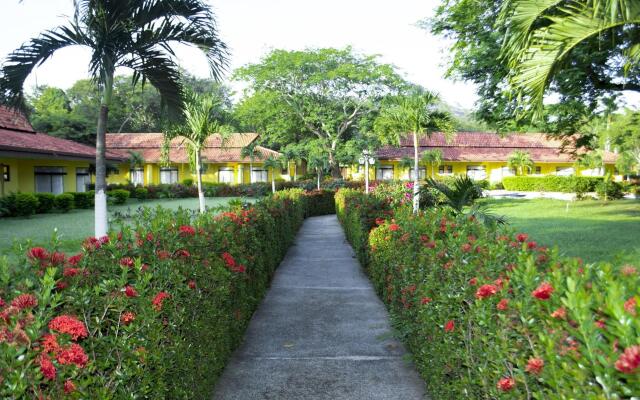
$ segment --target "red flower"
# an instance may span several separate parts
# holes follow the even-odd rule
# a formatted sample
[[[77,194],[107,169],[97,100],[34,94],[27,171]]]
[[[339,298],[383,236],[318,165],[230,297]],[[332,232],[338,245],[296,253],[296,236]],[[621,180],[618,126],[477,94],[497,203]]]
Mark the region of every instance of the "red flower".
[[[464,243],[461,247],[462,252],[466,253],[470,251],[472,247],[471,244],[467,243]]]
[[[508,309],[509,300],[507,299],[503,299],[497,304],[496,308],[501,311],[504,311]]]
[[[167,259],[170,257],[170,253],[168,251],[164,250],[158,250],[157,253],[158,258],[161,260]]]
[[[375,219],[376,226],[377,225],[383,225],[385,221],[383,218],[378,217],[378,218]]]
[[[67,259],[67,263],[72,266],[76,266],[81,260],[83,256],[81,253],[75,255],[70,257]]]
[[[125,286],[124,290],[126,297],[130,297],[130,298],[139,296],[138,295],[138,294],[134,287],[128,285],[126,286]]]
[[[424,297],[421,299],[421,303],[422,305],[426,305],[430,303],[431,301],[432,303],[432,298],[428,297]]]
[[[543,360],[539,358],[530,358],[527,363],[525,370],[530,373],[535,375],[539,375],[542,371],[544,366],[544,360]]]
[[[175,252],[176,256],[181,257],[187,258],[190,257],[190,252],[185,249],[180,249]]]
[[[494,285],[485,284],[480,287],[477,291],[475,295],[476,299],[484,299],[489,297],[497,293],[498,290],[496,286]]]
[[[50,358],[45,354],[41,354],[39,360],[39,364],[41,373],[43,374],[44,378],[50,380],[54,380],[56,376],[56,370]]]
[[[532,293],[532,295],[538,299],[542,300],[546,300],[550,298],[552,293],[553,293],[554,289],[551,284],[547,282],[544,282],[537,287]]]
[[[453,320],[450,320],[446,322],[444,326],[444,331],[447,332],[453,332],[455,328],[455,324]]]
[[[160,311],[161,310],[163,306],[163,302],[165,299],[170,297],[170,296],[167,292],[161,291],[156,295],[152,301],[152,305],[153,307],[156,311]]]
[[[41,340],[41,344],[43,348],[45,353],[57,352],[57,351],[59,347],[56,336],[52,334],[44,334]]]
[[[50,256],[49,254],[44,248],[40,247],[34,247],[29,250],[27,254],[28,256],[31,260],[48,261]]]
[[[63,290],[67,288],[68,287],[68,283],[64,281],[58,281],[56,284],[56,288],[59,290]]]
[[[478,285],[477,284],[478,281],[476,277],[469,279],[469,284],[472,286]]]
[[[22,310],[22,309],[33,308],[37,306],[38,302],[35,296],[31,294],[21,294],[15,297],[11,303],[11,306],[15,307]]]
[[[54,265],[60,265],[64,264],[65,260],[66,257],[64,253],[60,252],[55,252],[51,254],[51,263]]]
[[[424,243],[424,246],[428,248],[432,249],[436,247],[436,242],[434,241],[431,241]]]
[[[146,238],[147,242],[152,242],[154,239],[153,233],[149,232],[148,234],[147,232]]]
[[[71,267],[67,267],[63,269],[63,276],[66,277],[72,277],[77,275],[80,273],[80,269]]]
[[[622,265],[621,271],[623,275],[628,276],[636,275],[637,271],[637,269],[633,266],[628,264],[623,266]]]
[[[504,377],[506,378],[502,378],[498,381],[497,386],[498,390],[505,392],[512,390],[515,386],[515,380],[511,377]]]
[[[88,357],[84,350],[81,346],[76,343],[72,343],[72,344],[59,350],[56,355],[56,360],[62,365],[69,365],[73,364],[80,368],[85,367],[88,362]]]
[[[4,300],[0,297],[0,307],[4,307],[6,304]]]
[[[196,282],[193,280],[192,280],[188,282],[188,287],[191,289],[196,289]]]
[[[635,345],[625,349],[625,351],[623,352],[615,363],[615,368],[620,372],[629,374],[635,372],[640,366],[640,345]]]
[[[195,234],[195,230],[192,226],[184,225],[179,227],[179,232],[180,236],[186,237],[187,236],[194,236]]]
[[[527,248],[531,250],[536,248],[537,247],[537,243],[534,241],[532,241],[527,243]]]
[[[80,338],[84,338],[88,336],[88,333],[84,323],[83,323],[74,317],[67,315],[61,315],[51,320],[48,325],[49,329],[55,331],[71,335],[73,340],[77,340]]]
[[[64,382],[64,386],[63,386],[65,395],[66,394],[70,394],[73,393],[76,389],[75,384],[69,379]]]
[[[637,302],[635,297],[630,297],[624,304],[624,309],[630,314],[634,316],[636,315],[636,310]]]
[[[100,248],[101,246],[101,241],[94,237],[87,237],[83,242],[83,248],[89,251],[95,250]]]
[[[240,264],[241,265],[239,265],[232,267],[231,266],[231,271],[237,273],[243,273],[246,271],[246,267],[245,266]]]
[[[606,325],[605,321],[601,319],[600,320],[596,320],[594,323],[597,328],[601,329],[605,329]]]
[[[516,235],[516,240],[521,243],[526,241],[528,238],[528,234],[522,233]]]
[[[565,319],[566,315],[566,310],[562,307],[561,307],[552,312],[551,316],[552,318],[561,319]]]
[[[389,226],[389,229],[392,231],[397,231],[399,229],[399,225],[398,225],[394,223]]]
[[[121,315],[120,320],[124,325],[128,325],[135,320],[135,314],[131,312],[125,312]]]
[[[119,262],[120,266],[125,267],[131,268],[133,267],[135,263],[133,259],[130,257],[122,257]]]
[[[222,257],[227,267],[231,268],[235,266],[236,262],[233,256],[227,252],[222,253]]]

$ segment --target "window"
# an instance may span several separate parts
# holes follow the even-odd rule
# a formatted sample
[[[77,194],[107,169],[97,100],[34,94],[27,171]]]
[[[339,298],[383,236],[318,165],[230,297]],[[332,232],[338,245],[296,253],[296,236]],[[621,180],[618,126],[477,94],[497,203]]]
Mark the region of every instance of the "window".
[[[467,166],[467,176],[475,180],[483,180],[487,178],[486,170],[485,166],[479,165],[475,165],[477,166]]]
[[[422,168],[419,168],[419,178],[420,180],[424,180],[426,176],[426,170],[424,167],[420,167]],[[409,170],[409,180],[414,180],[414,170],[415,169],[411,168]]]
[[[233,183],[234,175],[234,173],[233,168],[229,167],[220,167],[218,171],[218,182],[223,183]]]
[[[556,170],[556,175],[559,176],[569,176],[574,175],[574,168],[572,167],[557,167]]]
[[[178,181],[178,169],[173,167],[161,167],[160,172],[160,183],[163,184],[176,184]]]
[[[392,165],[388,165],[384,166],[385,165],[378,167],[376,170],[376,179],[379,180],[392,180],[394,177],[394,169]]]
[[[144,183],[144,169],[142,168],[134,168],[130,170],[130,177],[131,183],[135,186],[143,185]]]
[[[540,175],[542,174],[541,170],[541,166],[535,166],[535,173],[536,175]]]
[[[440,165],[438,171],[439,175],[452,175],[453,173],[453,166],[451,165]]]
[[[63,167],[34,167],[35,183],[35,191],[38,193],[47,193],[60,194],[64,192],[64,175],[66,175],[65,168]]]
[[[76,168],[76,192],[86,192],[89,184],[91,184],[91,180],[88,168]]]
[[[8,165],[2,165],[3,169],[3,175],[5,183],[10,181],[10,166]]]
[[[267,182],[268,180],[268,172],[266,169],[258,168],[260,167],[256,167],[251,170],[251,181],[254,182]]]

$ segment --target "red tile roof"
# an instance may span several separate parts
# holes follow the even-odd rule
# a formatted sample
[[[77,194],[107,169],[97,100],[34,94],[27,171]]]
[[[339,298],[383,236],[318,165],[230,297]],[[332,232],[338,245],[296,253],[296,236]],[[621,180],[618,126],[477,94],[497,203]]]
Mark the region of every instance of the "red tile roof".
[[[57,158],[86,159],[95,160],[96,148],[82,144],[69,140],[35,132],[24,115],[16,112],[5,107],[0,107],[0,151],[19,156],[26,156],[30,154],[35,154],[51,156]],[[110,161],[119,161],[124,159],[118,155],[112,152],[107,152],[107,159]]]
[[[154,163],[161,162],[161,150],[164,138],[163,133],[107,133],[107,149],[119,152],[123,157],[128,157],[128,151],[134,151],[140,153],[145,161]],[[223,147],[221,135],[212,135],[207,141],[201,157],[207,162],[212,163],[250,161],[240,156],[242,148],[255,141],[259,135],[255,133],[234,133],[225,142]],[[185,163],[189,162],[188,154],[181,138],[175,138],[170,142],[169,155],[169,161],[177,163]],[[277,152],[257,145],[258,159],[264,159],[271,156],[277,157],[281,154]]]
[[[513,134],[502,137],[494,133],[480,132],[463,132],[454,135],[449,141],[442,133],[435,133],[429,138],[425,136],[419,139],[419,154],[437,148],[441,150],[445,161],[456,161],[479,162],[487,161],[506,162],[513,151],[520,150],[528,152],[534,162],[560,162],[564,163],[576,161],[571,154],[561,152],[562,142],[558,140],[550,139],[543,134]],[[382,147],[377,153],[379,158],[385,160],[396,160],[405,157],[413,157],[413,140],[411,135],[402,139],[399,147],[389,146]],[[606,163],[614,163],[617,157],[614,153],[604,152],[604,159]]]

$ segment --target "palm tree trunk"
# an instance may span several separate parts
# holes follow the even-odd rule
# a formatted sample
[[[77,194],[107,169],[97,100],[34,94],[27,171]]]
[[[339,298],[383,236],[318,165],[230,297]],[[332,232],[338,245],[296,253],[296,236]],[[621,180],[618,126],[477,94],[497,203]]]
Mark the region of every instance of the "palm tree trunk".
[[[96,174],[95,197],[95,208],[94,212],[95,216],[95,237],[101,237],[106,235],[108,231],[107,206],[106,185],[106,163],[105,159],[106,147],[106,135],[109,107],[111,102],[113,87],[113,72],[108,72],[105,81],[102,96],[99,116],[98,118],[96,144]]]
[[[414,129],[413,137],[414,147],[414,181],[413,196],[414,194],[413,201],[413,213],[417,214],[419,207],[419,170],[418,147],[418,141],[417,134]]]
[[[317,190],[320,190],[320,170],[321,169],[317,168]]]
[[[204,213],[206,210],[204,194],[202,188],[201,164],[201,155],[199,150],[195,152],[196,169],[197,183],[200,213]]]
[[[293,180],[294,182],[297,181],[297,161],[294,161],[294,175]]]
[[[274,193],[276,192],[275,179],[275,169],[273,168],[271,168],[271,177],[272,189],[272,193]]]

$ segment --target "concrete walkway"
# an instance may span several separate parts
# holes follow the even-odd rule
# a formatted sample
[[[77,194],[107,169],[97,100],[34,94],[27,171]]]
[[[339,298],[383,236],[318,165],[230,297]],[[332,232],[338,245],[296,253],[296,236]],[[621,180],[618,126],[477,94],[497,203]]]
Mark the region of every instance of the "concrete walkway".
[[[232,357],[216,387],[214,399],[237,400],[322,399],[395,399],[416,400],[425,398],[424,382],[406,359],[402,345],[392,337],[387,312],[355,258],[354,252],[347,242],[336,217],[332,215],[307,219],[275,276],[270,290],[251,321],[243,344]]]

